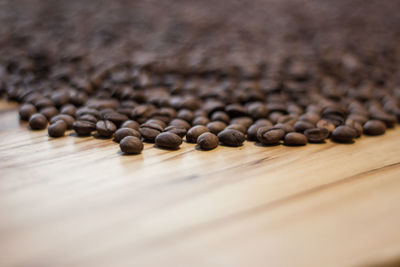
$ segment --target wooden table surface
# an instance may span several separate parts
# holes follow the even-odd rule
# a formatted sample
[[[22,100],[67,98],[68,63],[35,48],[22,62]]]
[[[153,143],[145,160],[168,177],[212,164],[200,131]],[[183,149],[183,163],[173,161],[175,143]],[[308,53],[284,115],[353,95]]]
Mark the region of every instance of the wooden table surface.
[[[370,266],[392,264],[397,267],[400,251],[400,127],[388,131],[383,137],[363,137],[351,145],[330,143],[322,144],[310,144],[305,147],[263,147],[249,141],[239,148],[220,147],[210,152],[199,151],[191,144],[184,143],[179,151],[165,151],[146,144],[143,153],[137,156],[121,156],[118,145],[110,140],[69,136],[58,139],[49,138],[46,131],[28,131],[26,123],[18,123],[16,105],[0,103],[0,266],[94,266],[98,267],[107,266]]]

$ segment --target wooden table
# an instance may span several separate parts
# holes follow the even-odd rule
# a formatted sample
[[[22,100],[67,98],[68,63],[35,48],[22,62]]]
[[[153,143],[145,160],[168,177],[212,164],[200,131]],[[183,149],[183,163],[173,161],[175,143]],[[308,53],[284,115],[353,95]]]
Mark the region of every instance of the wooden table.
[[[179,151],[165,151],[146,144],[143,153],[137,156],[121,156],[118,145],[110,140],[68,136],[57,139],[48,138],[47,131],[28,131],[25,123],[18,123],[16,105],[2,102],[0,112],[0,266],[242,266],[369,266],[391,262],[396,266],[396,259],[400,254],[400,127],[390,130],[382,137],[361,137],[352,145],[330,143],[322,144],[310,144],[305,147],[263,147],[249,141],[239,148],[220,147],[210,152],[199,151],[191,144],[184,143]]]

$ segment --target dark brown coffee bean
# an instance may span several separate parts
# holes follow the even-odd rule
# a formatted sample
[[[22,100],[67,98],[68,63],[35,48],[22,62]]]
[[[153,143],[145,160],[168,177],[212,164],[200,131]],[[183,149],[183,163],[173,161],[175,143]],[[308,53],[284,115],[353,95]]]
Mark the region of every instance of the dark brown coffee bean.
[[[30,104],[24,104],[20,107],[19,111],[19,115],[21,120],[28,121],[29,121],[30,117],[37,112],[37,110],[34,105]]]
[[[116,125],[112,122],[107,120],[101,120],[96,123],[96,129],[99,136],[109,138],[115,133],[117,129]]]
[[[305,135],[301,133],[296,132],[293,132],[286,134],[284,140],[284,144],[290,146],[301,146],[306,145],[307,141],[307,139]]]
[[[318,121],[316,125],[317,128],[325,128],[330,132],[328,133],[332,133],[335,128],[336,128],[335,124],[327,120],[323,119],[322,119]]]
[[[268,116],[270,122],[274,124],[276,124],[278,121],[280,117],[284,116],[284,114],[280,112],[273,112],[269,114],[269,118]]]
[[[141,137],[141,133],[131,128],[120,128],[115,132],[114,139],[115,142],[120,142],[124,137],[129,136],[134,136],[140,139]]]
[[[120,147],[121,151],[127,154],[140,154],[144,147],[143,143],[138,137],[134,136],[126,136],[121,140],[120,141]]]
[[[219,121],[215,121],[208,123],[206,127],[211,131],[209,132],[211,132],[216,135],[220,132],[225,129],[227,125],[223,122]]]
[[[39,113],[36,113],[31,116],[29,120],[29,125],[32,130],[41,130],[46,128],[48,122],[46,117],[43,115]]]
[[[57,91],[59,92],[54,92],[51,97],[51,99],[57,107],[59,107],[68,103],[69,99],[69,93],[66,91]]]
[[[86,121],[96,124],[98,120],[97,117],[94,116],[90,114],[86,114],[79,116],[77,119],[81,121]]]
[[[222,111],[217,111],[212,114],[211,119],[213,121],[221,121],[227,124],[228,122],[229,124],[230,119],[229,115],[226,112]]]
[[[273,126],[273,125],[269,120],[265,119],[259,119],[254,122],[255,125],[266,126]]]
[[[392,115],[382,112],[376,112],[371,114],[371,119],[373,120],[377,120],[381,121],[385,123],[387,128],[393,128],[396,123],[397,123],[397,119],[396,116]]]
[[[65,121],[61,120],[58,120],[56,121],[48,127],[48,135],[51,137],[55,137],[55,138],[64,136],[65,132],[67,129],[67,124]]]
[[[155,139],[157,135],[161,133],[163,131],[163,127],[162,127],[158,124],[150,122],[151,123],[145,123],[140,126],[139,129],[140,134],[141,134],[145,141],[150,142],[154,142]]]
[[[313,143],[322,143],[326,140],[325,139],[329,137],[329,130],[326,128],[312,128],[304,131],[304,134],[307,138],[308,142]]]
[[[67,125],[67,129],[72,129],[72,125],[75,120],[72,116],[65,114],[59,114],[51,118],[50,123],[51,124],[52,124],[59,120],[63,120]]]
[[[351,119],[355,121],[357,121],[362,124],[362,125],[368,121],[368,116],[361,115],[355,114],[350,114],[347,119]]]
[[[239,104],[231,104],[225,107],[226,114],[227,113],[231,118],[238,117],[247,116],[248,114],[247,109],[241,105]]]
[[[165,128],[164,128],[163,132],[171,132],[175,134],[176,134],[182,138],[186,135],[187,131],[185,128],[181,128],[174,126],[169,126]]]
[[[161,120],[153,118],[148,120],[147,119],[146,123],[152,123],[157,124],[163,128],[165,128],[167,126],[165,122]]]
[[[73,123],[72,127],[79,136],[87,136],[91,134],[91,132],[95,131],[96,129],[96,124],[92,122],[78,120]]]
[[[305,130],[310,129],[316,127],[311,122],[304,120],[300,120],[302,121],[297,121],[294,125],[294,130],[297,132],[304,133]]]
[[[186,121],[181,119],[175,118],[177,119],[173,119],[169,124],[169,126],[174,126],[187,129],[187,130],[191,127],[189,123]]]
[[[201,149],[206,150],[210,150],[214,149],[218,146],[219,142],[219,141],[218,137],[214,134],[210,132],[206,132],[202,134],[197,138],[197,143]]]
[[[285,131],[285,133],[293,132],[295,131],[293,127],[294,126],[292,126],[288,124],[282,123],[278,123],[274,125],[273,128],[276,129],[281,129]]]
[[[47,98],[44,97],[35,102],[35,104],[34,104],[36,108],[40,110],[41,109],[46,107],[55,106],[54,102],[51,100]]]
[[[260,102],[254,102],[256,103],[252,103],[247,107],[248,113],[253,119],[258,119],[267,118],[269,112],[265,104]]]
[[[49,120],[53,117],[57,115],[59,112],[54,106],[51,106],[43,108],[39,112],[43,115]]]
[[[60,110],[61,115],[62,114],[66,114],[71,116],[74,117],[77,110],[77,109],[74,105],[70,104],[69,104],[62,106]]]
[[[140,127],[139,123],[135,122],[137,121],[130,120],[128,120],[123,123],[122,124],[120,127],[123,128],[130,128],[134,129],[138,131],[139,129],[139,125]]]
[[[177,115],[177,118],[182,119],[190,123],[193,121],[194,117],[194,115],[192,111],[187,109],[183,109],[179,110],[179,111]]]
[[[197,141],[198,136],[199,136],[204,133],[210,131],[207,127],[200,125],[192,127],[188,130],[186,136],[186,140],[190,143],[196,143]]]
[[[199,116],[195,118],[194,119],[192,122],[193,127],[194,126],[199,125],[204,125],[204,126],[208,124],[210,121],[207,117],[203,116]]]
[[[280,117],[277,122],[280,124],[284,124],[289,125],[293,127],[294,125],[297,121],[298,120],[291,115],[284,115]]]
[[[247,130],[246,129],[243,125],[239,124],[232,124],[228,125],[225,129],[232,129],[237,130],[243,133],[244,134],[246,134]]]
[[[243,125],[246,129],[247,130],[253,123],[253,119],[249,117],[238,117],[231,119],[230,124],[238,124]]]
[[[274,145],[279,144],[280,140],[285,136],[285,131],[281,129],[277,128],[277,129],[272,128],[269,126],[266,126],[259,128],[257,132],[257,138],[259,142],[265,145]]]
[[[104,114],[103,119],[106,120],[113,122],[118,128],[121,124],[129,119],[126,115],[120,113],[114,112],[111,112]]]
[[[315,113],[306,113],[302,115],[297,119],[300,121],[304,121],[304,120],[309,122],[313,124],[316,124],[321,118],[319,114]]]
[[[229,146],[235,146],[233,147],[241,146],[245,140],[245,135],[241,132],[237,130],[231,129],[225,129],[219,133],[218,134],[218,138],[222,144]]]
[[[362,135],[363,131],[363,127],[361,123],[357,121],[351,119],[347,119],[345,122],[345,125],[349,126],[356,130],[357,134],[356,137],[360,137]]]
[[[164,132],[159,134],[158,134],[156,138],[155,139],[155,144],[159,147],[163,148],[172,149],[174,150],[179,148],[179,147],[182,143],[182,138],[175,134],[171,132]]]
[[[340,125],[342,126],[338,126],[332,133],[332,140],[342,143],[351,143],[353,140],[357,135],[357,133],[355,129],[349,126],[345,125]]]
[[[99,119],[101,117],[101,113],[98,110],[85,107],[80,107],[82,108],[77,109],[75,113],[75,117],[78,118],[84,115],[88,114],[93,116],[97,119]]]
[[[386,125],[382,121],[376,120],[369,120],[363,125],[363,129],[365,134],[374,136],[377,135],[381,135],[385,133],[386,129]]]
[[[247,133],[247,139],[250,141],[257,141],[257,133],[258,129],[262,127],[267,127],[264,125],[260,125],[255,123],[248,128]],[[272,129],[273,128],[272,125],[270,125],[268,126]]]

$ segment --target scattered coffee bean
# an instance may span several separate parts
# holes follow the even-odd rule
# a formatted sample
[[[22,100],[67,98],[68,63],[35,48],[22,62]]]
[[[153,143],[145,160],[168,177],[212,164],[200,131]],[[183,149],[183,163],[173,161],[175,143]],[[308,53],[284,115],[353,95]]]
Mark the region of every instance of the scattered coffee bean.
[[[245,135],[241,132],[237,130],[233,129],[224,129],[224,130],[218,133],[218,138],[222,144],[229,146],[238,147],[236,146],[241,146],[245,140]]]
[[[78,120],[73,123],[72,127],[76,133],[80,136],[87,136],[91,134],[92,132],[96,130],[96,124],[92,122],[86,121]]]
[[[218,137],[214,134],[210,132],[206,132],[202,134],[197,138],[197,143],[202,150],[210,150],[214,149],[218,146],[219,142],[219,141]]]
[[[116,125],[112,122],[108,120],[101,120],[96,123],[96,128],[98,135],[102,137],[109,138],[115,133],[117,129]]]
[[[29,120],[29,125],[32,130],[41,130],[46,128],[48,122],[46,117],[43,115],[39,113],[36,113],[31,116]]]
[[[187,129],[187,130],[191,127],[189,123],[187,121],[180,119],[173,119],[169,124],[169,126],[174,126]]]
[[[305,130],[310,129],[316,127],[311,122],[304,120],[300,121],[297,121],[294,125],[294,130],[297,132],[304,133]]]
[[[208,123],[206,127],[211,131],[209,132],[211,132],[216,135],[220,132],[225,129],[227,125],[224,122],[220,121],[215,121]]]
[[[49,120],[53,117],[57,115],[60,112],[53,106],[48,106],[50,107],[45,107],[40,110],[40,113],[43,115]]]
[[[309,143],[323,143],[329,136],[329,130],[326,128],[312,128],[304,131],[304,135],[305,135]]]
[[[29,121],[30,117],[37,112],[37,110],[35,106],[31,104],[24,104],[20,107],[19,111],[19,115],[21,120],[28,121]]]
[[[143,143],[138,137],[134,136],[126,136],[121,140],[120,141],[120,147],[121,151],[127,154],[140,154],[144,147]]]
[[[67,129],[67,124],[65,121],[61,120],[57,120],[48,127],[48,133],[50,137],[55,137],[55,138],[64,136],[65,132]]]
[[[259,142],[265,145],[274,145],[279,144],[280,140],[285,136],[285,131],[281,129],[278,129],[272,128],[269,126],[265,126],[260,128],[259,128],[257,132],[257,138]]]
[[[192,121],[193,126],[199,125],[203,125],[206,126],[210,121],[207,117],[203,116],[199,116],[195,118],[194,117],[193,123]]]
[[[353,142],[353,139],[356,138],[357,134],[356,130],[353,128],[349,126],[345,125],[340,125],[342,126],[338,126],[332,133],[332,140],[342,143],[349,143]]]
[[[154,142],[155,139],[157,135],[161,133],[163,131],[163,127],[160,126],[160,125],[153,122],[148,122],[150,123],[145,123],[140,126],[139,129],[140,134],[141,134],[145,141],[150,142]]]
[[[123,123],[122,124],[120,127],[123,128],[130,128],[134,129],[138,131],[139,129],[139,125],[140,127],[139,123],[135,122],[137,121],[130,120],[128,120]]]
[[[305,135],[301,133],[295,132],[291,132],[286,134],[284,140],[284,144],[290,146],[301,146],[306,145],[307,141],[307,139]]]
[[[67,129],[72,129],[73,122],[76,120],[71,116],[66,114],[59,114],[55,116],[50,120],[50,124],[52,124],[59,120],[63,120],[67,125]]]
[[[246,129],[243,125],[239,124],[232,124],[228,125],[225,129],[232,129],[237,130],[243,133],[244,134],[246,134]]]
[[[134,136],[140,139],[141,138],[141,134],[137,131],[135,129],[129,128],[120,128],[115,132],[114,141],[118,143],[119,142],[125,137],[128,136]]]
[[[190,143],[195,143],[197,142],[197,138],[202,134],[206,132],[209,132],[209,130],[207,127],[200,125],[192,127],[188,130],[186,136],[186,140]]]
[[[171,132],[165,132],[158,134],[156,138],[155,139],[155,143],[158,147],[170,149],[174,150],[179,148],[179,147],[182,143],[182,138],[175,134]]]
[[[166,127],[163,131],[164,132],[171,132],[175,134],[176,134],[182,138],[186,135],[187,131],[185,128],[181,128],[174,126],[170,126]]]
[[[377,135],[381,135],[385,133],[386,129],[386,125],[382,121],[376,120],[369,120],[363,125],[363,129],[365,133],[365,134],[373,136]]]

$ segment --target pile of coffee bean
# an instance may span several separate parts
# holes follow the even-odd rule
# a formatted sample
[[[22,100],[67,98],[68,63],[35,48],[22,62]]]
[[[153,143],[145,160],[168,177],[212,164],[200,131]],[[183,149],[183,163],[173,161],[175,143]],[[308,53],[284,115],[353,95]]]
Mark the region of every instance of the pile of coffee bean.
[[[357,7],[365,13],[349,19],[347,10],[354,5],[342,0],[332,4],[327,1],[305,1],[312,12],[299,6],[297,10],[291,10],[294,4],[285,0],[278,4],[274,1],[266,1],[257,6],[234,3],[214,6],[209,0],[210,14],[190,7],[196,5],[194,0],[172,5],[180,15],[172,16],[173,12],[146,1],[135,9],[135,16],[127,16],[124,6],[131,4],[118,1],[116,13],[103,11],[95,15],[93,7],[84,8],[80,1],[71,1],[70,5],[58,0],[59,6],[46,1],[36,3],[35,17],[30,9],[12,9],[17,3],[10,1],[4,6],[15,11],[11,17],[0,12],[0,22],[11,29],[0,38],[0,49],[4,52],[0,57],[0,94],[9,100],[21,103],[19,114],[21,120],[28,121],[30,130],[47,130],[50,138],[60,138],[67,135],[92,136],[101,139],[113,139],[125,154],[139,154],[143,149],[143,142],[154,143],[157,148],[177,151],[183,142],[196,144],[200,150],[213,150],[219,145],[238,147],[246,140],[257,142],[267,147],[276,145],[303,146],[309,143],[324,143],[329,139],[338,143],[353,143],[362,135],[383,135],[388,128],[393,128],[400,119],[400,57],[398,17],[391,14],[397,5],[396,1],[373,2]],[[255,10],[270,3],[276,23],[263,24],[264,15]],[[163,23],[156,21],[153,14],[168,13],[173,27],[163,27]],[[55,24],[48,25],[40,20],[40,13],[55,15],[48,19]],[[285,28],[286,10],[297,27]],[[241,7],[254,11],[254,16],[244,20]],[[321,24],[317,14],[334,14]],[[106,21],[111,23],[106,32],[94,30],[95,26],[104,27]],[[81,13],[92,15],[91,23],[85,24]],[[368,18],[364,24],[354,22],[366,14]],[[233,34],[230,25],[236,25],[240,36]],[[80,24],[74,35],[70,30],[71,25]],[[153,26],[154,36],[147,35],[149,25]],[[33,1],[19,4],[31,7]],[[210,32],[214,38],[206,39]],[[181,37],[176,43],[170,40]],[[226,26],[224,19],[232,24]],[[71,15],[67,20],[62,15]]]

